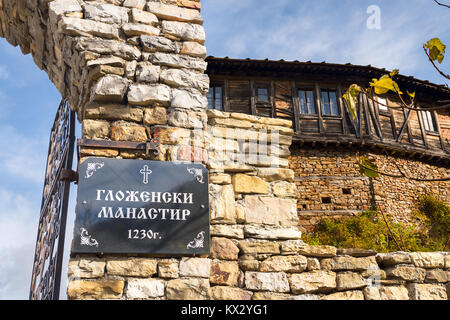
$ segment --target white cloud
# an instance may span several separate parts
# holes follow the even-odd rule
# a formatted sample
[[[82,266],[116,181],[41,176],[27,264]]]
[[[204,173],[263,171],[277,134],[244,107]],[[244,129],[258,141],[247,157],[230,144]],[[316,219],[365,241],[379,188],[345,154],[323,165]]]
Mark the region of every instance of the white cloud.
[[[0,127],[0,172],[5,172],[2,174],[12,176],[16,179],[23,179],[35,183],[42,183],[45,172],[45,165],[47,149],[47,141],[48,137],[33,137],[22,134],[18,130],[11,126]]]
[[[7,70],[6,66],[0,65],[0,79],[1,79],[5,80],[9,78],[9,74]]]
[[[27,196],[13,193],[4,189],[0,189],[0,202],[2,205],[2,209],[0,213],[0,299],[28,299],[28,294],[30,285],[34,252],[34,242],[37,230],[37,225],[39,216],[38,203],[32,200]]]

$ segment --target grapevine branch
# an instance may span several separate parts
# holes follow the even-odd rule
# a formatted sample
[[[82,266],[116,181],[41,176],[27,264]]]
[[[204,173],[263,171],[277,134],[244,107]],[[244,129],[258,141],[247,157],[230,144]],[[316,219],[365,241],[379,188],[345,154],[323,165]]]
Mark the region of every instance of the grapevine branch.
[[[450,8],[450,5],[445,4],[440,2],[436,0],[434,0],[434,2],[441,6],[445,7]]]
[[[425,46],[423,46],[425,52],[429,60],[437,71],[444,77],[445,77],[445,78],[450,80],[450,75],[446,74],[441,70],[439,68],[433,60],[429,54]]]

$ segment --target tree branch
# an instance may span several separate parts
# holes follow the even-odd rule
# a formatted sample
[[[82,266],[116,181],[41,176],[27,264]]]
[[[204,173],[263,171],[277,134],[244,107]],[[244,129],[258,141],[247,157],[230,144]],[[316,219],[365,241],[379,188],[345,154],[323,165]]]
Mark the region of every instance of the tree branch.
[[[424,182],[435,182],[446,181],[450,181],[450,177],[439,178],[433,179],[426,179],[411,177],[406,175],[401,171],[400,170],[401,174],[399,175],[382,172],[366,166],[358,162],[360,166],[367,170],[374,172],[380,175],[395,178],[404,178],[415,181]]]
[[[426,54],[429,60],[433,65],[438,72],[444,77],[449,80],[450,80],[450,75],[446,74],[442,71],[439,68],[430,56],[425,46],[425,44],[423,47]]]
[[[406,105],[398,106],[389,106],[374,99],[370,95],[365,92],[363,92],[370,100],[380,105],[384,106],[388,108],[395,109],[403,109],[419,111],[432,111],[446,109],[450,108],[450,104],[447,104],[442,106],[425,108],[410,107]]]
[[[450,8],[450,5],[445,4],[440,2],[436,0],[434,0],[434,2],[441,6],[445,7]]]

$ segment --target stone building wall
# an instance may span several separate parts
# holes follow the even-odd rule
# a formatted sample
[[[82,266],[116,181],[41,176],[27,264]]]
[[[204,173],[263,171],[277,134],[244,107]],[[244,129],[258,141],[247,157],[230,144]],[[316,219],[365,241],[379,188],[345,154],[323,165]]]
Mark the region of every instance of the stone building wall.
[[[398,156],[387,155],[355,149],[351,150],[333,147],[308,149],[294,144],[291,148],[292,153],[289,158],[290,168],[296,172],[294,180],[298,190],[298,208],[300,225],[309,231],[324,217],[333,219],[348,216],[356,215],[363,211],[368,210],[374,205],[388,214],[393,221],[407,224],[414,221],[411,213],[418,198],[422,195],[430,193],[445,201],[450,203],[450,185],[449,181],[433,182],[412,181],[408,179],[382,176],[374,180],[361,175],[359,171],[357,153],[374,160],[380,171],[400,175],[397,165],[409,176],[426,179],[441,178],[448,176],[450,171],[448,165],[429,164],[424,161],[415,160]]]
[[[31,53],[37,65],[46,72],[61,94],[78,114],[84,139],[143,142],[151,138],[160,138],[160,155],[151,158],[140,151],[83,147],[80,151],[80,162],[91,156],[133,159],[151,159],[163,161],[192,161],[205,163],[210,173],[210,187],[211,254],[207,256],[195,257],[84,254],[73,256],[69,263],[69,284],[67,290],[69,299],[383,299],[447,299],[450,263],[447,254],[399,254],[387,256],[360,250],[340,250],[330,247],[309,247],[302,242],[297,209],[298,188],[294,182],[296,168],[289,168],[290,147],[293,133],[290,121],[208,111],[206,95],[210,80],[204,75],[206,50],[204,46],[205,38],[199,0],[60,0],[16,1],[0,0],[0,36],[21,47],[23,54]],[[379,277],[378,286],[367,285]],[[325,167],[332,168],[334,163],[327,163]]]

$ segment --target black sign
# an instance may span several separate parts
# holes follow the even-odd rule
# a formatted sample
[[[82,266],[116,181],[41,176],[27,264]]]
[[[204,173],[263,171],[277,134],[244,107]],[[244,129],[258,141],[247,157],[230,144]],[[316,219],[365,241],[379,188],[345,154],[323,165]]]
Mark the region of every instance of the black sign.
[[[140,253],[163,254],[209,254],[210,232],[209,218],[208,173],[204,165],[154,161],[89,158],[80,165],[75,227],[72,253]]]

